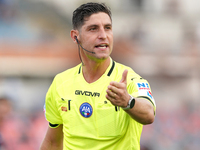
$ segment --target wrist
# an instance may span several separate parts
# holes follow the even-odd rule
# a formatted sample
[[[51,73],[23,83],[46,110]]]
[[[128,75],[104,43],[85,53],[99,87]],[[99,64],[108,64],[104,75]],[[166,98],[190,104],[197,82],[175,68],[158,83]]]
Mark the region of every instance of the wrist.
[[[128,110],[133,108],[135,104],[135,98],[129,94],[130,96],[130,100],[129,98],[128,105],[126,107],[122,107],[123,110]]]

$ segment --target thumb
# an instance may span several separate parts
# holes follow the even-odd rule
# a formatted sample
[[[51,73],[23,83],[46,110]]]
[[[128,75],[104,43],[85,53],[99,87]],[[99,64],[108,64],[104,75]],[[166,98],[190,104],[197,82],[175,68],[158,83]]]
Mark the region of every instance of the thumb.
[[[127,69],[125,70],[124,71],[122,75],[122,79],[121,77],[120,83],[125,83],[126,85],[127,79],[128,70]]]

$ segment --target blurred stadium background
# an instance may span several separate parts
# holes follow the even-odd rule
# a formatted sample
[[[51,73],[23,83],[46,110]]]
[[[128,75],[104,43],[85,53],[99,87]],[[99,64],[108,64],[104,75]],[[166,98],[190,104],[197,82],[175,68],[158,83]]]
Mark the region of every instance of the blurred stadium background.
[[[199,98],[200,86],[200,1],[196,0],[101,0],[92,0],[98,2],[104,2],[112,8],[113,18],[113,26],[115,46],[111,57],[117,61],[129,65],[144,78],[150,82],[153,94],[157,104],[157,110],[155,122],[151,125],[144,126],[144,130],[141,140],[141,150],[199,150],[200,144],[200,102]],[[0,97],[8,100],[0,100],[0,150],[38,150],[41,143],[46,132],[47,126],[43,113],[43,106],[46,93],[55,75],[75,65],[80,62],[77,48],[70,37],[72,11],[86,0],[0,0]],[[6,144],[7,148],[2,149]]]

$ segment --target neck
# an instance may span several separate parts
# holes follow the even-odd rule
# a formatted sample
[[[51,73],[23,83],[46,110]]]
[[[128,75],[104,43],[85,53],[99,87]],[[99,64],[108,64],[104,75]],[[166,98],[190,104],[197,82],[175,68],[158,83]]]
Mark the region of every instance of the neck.
[[[106,58],[108,59],[99,62],[91,61],[89,61],[85,63],[84,64],[82,68],[83,74],[84,77],[87,82],[90,83],[94,82],[100,78],[105,72],[110,64],[110,57]]]

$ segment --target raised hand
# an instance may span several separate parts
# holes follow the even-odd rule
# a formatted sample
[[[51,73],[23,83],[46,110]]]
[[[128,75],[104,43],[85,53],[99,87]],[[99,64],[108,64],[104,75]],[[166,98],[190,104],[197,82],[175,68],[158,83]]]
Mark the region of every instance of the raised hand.
[[[130,98],[130,96],[127,91],[127,78],[128,70],[124,70],[123,75],[122,73],[122,77],[120,81],[120,82],[113,81],[111,82],[110,83],[107,90],[106,89],[107,94],[106,97],[113,105],[122,107],[126,107],[128,104],[128,102]]]

